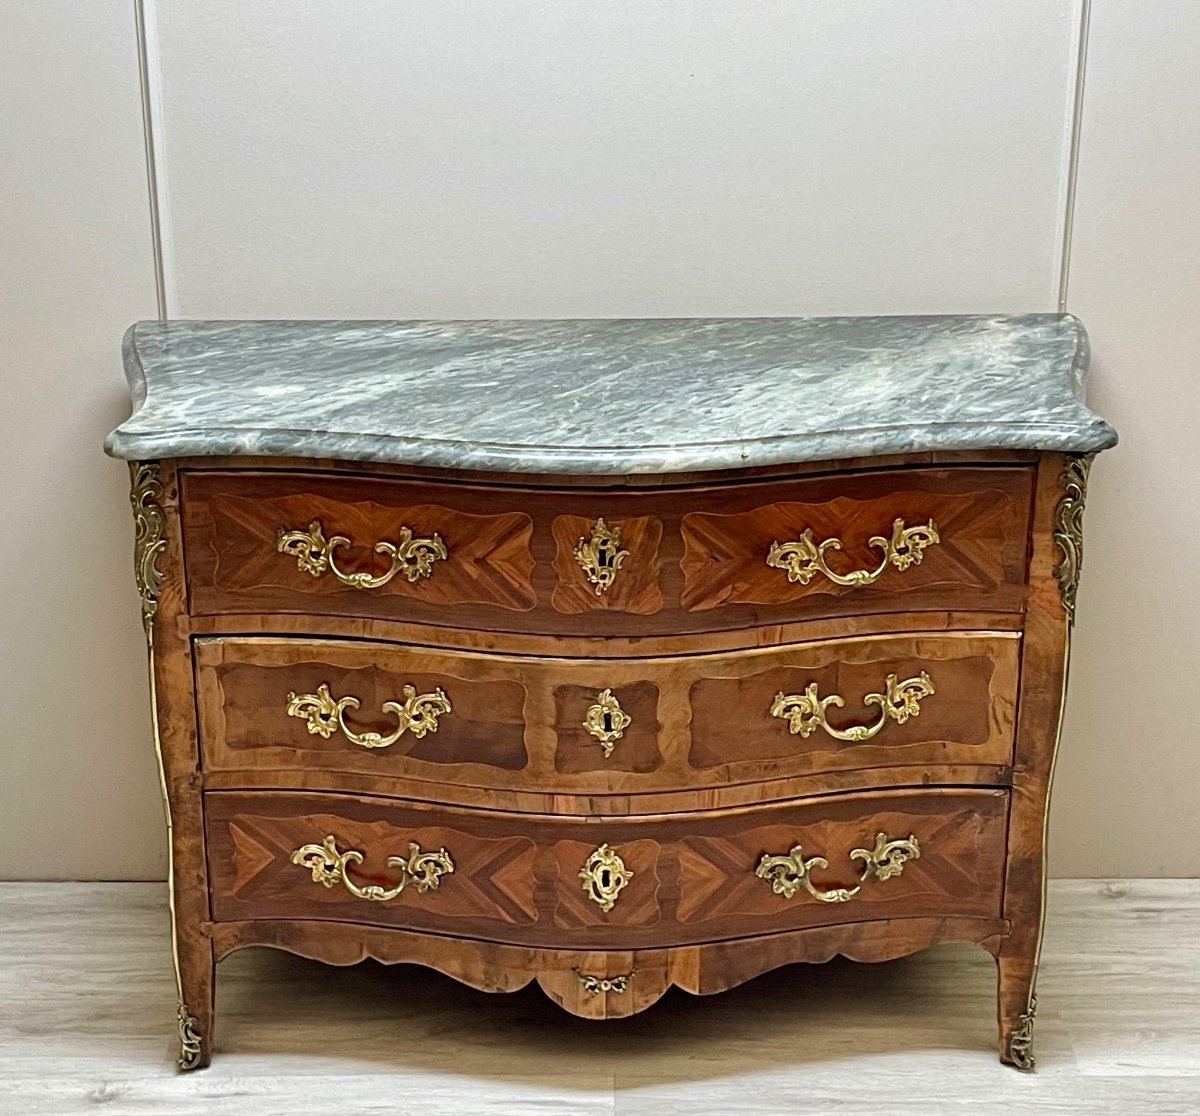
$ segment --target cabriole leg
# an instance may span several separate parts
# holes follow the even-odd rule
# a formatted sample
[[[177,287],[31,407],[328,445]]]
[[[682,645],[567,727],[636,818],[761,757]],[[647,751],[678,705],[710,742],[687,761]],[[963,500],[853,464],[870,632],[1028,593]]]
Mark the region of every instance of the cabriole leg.
[[[1002,953],[998,958],[998,998],[999,1054],[1000,1060],[1020,1070],[1031,1071],[1037,1067],[1033,1049],[1033,1031],[1037,1002],[1034,990],[1035,967],[1033,956],[1006,955]]]
[[[208,921],[208,893],[203,838],[203,810],[199,780],[190,640],[180,621],[185,618],[176,474],[172,463],[142,462],[131,464],[131,500],[135,524],[134,566],[147,645],[153,738],[157,756],[168,838],[170,915],[176,988],[180,1070],[206,1067],[211,1059],[214,1006],[214,952],[205,931]]]
[[[214,1026],[214,982],[215,970],[211,944],[206,942],[181,945],[178,958],[179,970],[179,993],[177,1016],[179,1044],[178,1069],[186,1071],[207,1067],[211,1061]]]

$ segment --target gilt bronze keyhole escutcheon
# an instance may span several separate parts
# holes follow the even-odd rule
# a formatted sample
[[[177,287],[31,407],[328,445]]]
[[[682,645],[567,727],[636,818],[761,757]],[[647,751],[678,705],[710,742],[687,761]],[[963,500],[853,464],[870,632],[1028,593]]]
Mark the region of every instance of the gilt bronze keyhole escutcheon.
[[[612,909],[623,888],[630,882],[634,873],[627,868],[617,852],[606,843],[598,847],[588,858],[579,874],[588,897],[607,913]]]
[[[610,689],[605,689],[598,694],[594,703],[588,708],[583,724],[586,731],[600,743],[605,759],[612,755],[616,742],[622,738],[624,731],[632,722],[631,717],[622,710],[618,701]]]
[[[600,597],[612,586],[621,567],[630,552],[621,548],[621,531],[619,526],[610,527],[601,516],[596,522],[589,536],[580,536],[574,551],[574,557],[582,568],[589,583],[593,585],[595,594]]]

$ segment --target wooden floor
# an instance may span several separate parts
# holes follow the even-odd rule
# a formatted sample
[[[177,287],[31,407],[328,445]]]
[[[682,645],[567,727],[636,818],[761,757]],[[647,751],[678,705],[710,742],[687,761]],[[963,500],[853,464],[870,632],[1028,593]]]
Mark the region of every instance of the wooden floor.
[[[1200,1115],[1200,881],[1061,881],[1053,886],[1036,1036],[1039,1072],[1026,1076],[999,1065],[994,1055],[994,962],[979,949],[951,945],[876,967],[845,962],[787,968],[720,996],[697,999],[675,990],[651,1010],[629,1020],[593,1024],[564,1015],[535,988],[507,996],[478,993],[426,970],[365,964],[343,971],[267,950],[247,950],[228,959],[218,968],[219,1031],[215,1064],[206,1071],[181,1076],[174,1071],[174,1000],[161,884],[0,884],[0,1115],[93,1113],[228,1116],[393,1113],[416,1116],[599,1116],[770,1116],[801,1113],[883,1116],[1010,1113],[1165,1114]]]

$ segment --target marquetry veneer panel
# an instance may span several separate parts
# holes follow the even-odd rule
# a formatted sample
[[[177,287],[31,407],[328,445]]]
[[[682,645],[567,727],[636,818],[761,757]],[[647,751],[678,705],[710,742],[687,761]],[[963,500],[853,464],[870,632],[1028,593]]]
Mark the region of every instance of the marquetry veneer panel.
[[[551,947],[596,949],[670,946],[829,924],[888,918],[999,915],[1008,793],[1003,791],[927,789],[836,796],[735,811],[605,821],[462,810],[348,795],[213,792],[205,796],[213,915],[219,921],[287,918],[333,920],[457,934],[484,940]],[[324,887],[291,858],[295,850],[333,835],[338,849],[360,851],[364,860],[347,869],[358,886],[393,887],[398,876],[387,857],[407,854],[411,841],[427,852],[444,849],[453,860],[454,872],[441,876],[437,889],[421,893],[413,884],[388,902],[365,902],[340,885]],[[788,899],[755,873],[764,854],[784,854],[801,844],[805,857],[824,856],[830,866],[813,868],[814,883],[821,891],[855,886],[862,866],[849,857],[853,849],[873,847],[879,833],[898,839],[915,838],[921,853],[892,878],[868,879],[849,902],[823,903],[802,889]],[[607,912],[587,897],[579,875],[590,853],[603,843],[617,852],[632,875]]]
[[[410,622],[501,632],[586,635],[682,634],[851,614],[930,610],[1018,612],[1023,608],[1032,469],[1018,467],[928,468],[810,476],[793,480],[649,490],[529,489],[292,472],[185,472],[183,515],[190,609],[197,615],[294,613]],[[799,540],[807,529],[816,543],[835,537],[843,546],[824,555],[835,574],[878,566],[883,552],[868,540],[890,536],[898,518],[910,527],[935,522],[940,540],[904,569],[889,564],[872,583],[845,587],[817,573],[806,585],[767,563],[772,544]],[[391,568],[376,544],[397,541],[405,526],[419,538],[440,538],[448,553],[433,561],[427,577],[396,576],[372,589],[348,586],[327,569],[316,577],[278,547],[279,530],[303,530],[318,522],[326,539],[342,535],[350,544],[335,551],[334,562],[346,575],[378,576]],[[575,556],[575,548],[599,519],[618,532],[624,557],[612,585],[598,594]]]
[[[937,769],[945,765],[1009,765],[1012,757],[1019,638],[1014,634],[952,632],[843,639],[722,654],[623,660],[565,660],[446,651],[368,642],[265,637],[199,639],[194,646],[204,770],[246,776],[250,785],[292,786],[314,774],[354,773],[369,777],[421,781],[396,787],[397,794],[453,801],[452,786],[600,795],[684,790],[865,769],[878,784],[886,784],[888,767]],[[367,747],[353,739],[373,732],[386,737],[399,725],[398,714],[382,708],[403,698],[407,686],[417,695],[440,693],[452,708],[437,718],[436,731],[406,732],[386,747]],[[804,735],[771,710],[777,693],[802,694],[815,685],[818,699],[842,698],[823,712],[830,728],[844,734],[856,724],[878,728],[867,740],[846,740],[820,727]],[[288,713],[291,695],[317,695],[323,686],[333,700],[353,696],[360,704],[341,715],[353,736],[331,726],[327,736],[310,730],[312,719]],[[611,692],[628,721],[606,757],[600,740],[584,729],[588,710],[603,691]],[[923,676],[932,690],[903,721],[884,715],[878,700],[890,675],[900,681]]]

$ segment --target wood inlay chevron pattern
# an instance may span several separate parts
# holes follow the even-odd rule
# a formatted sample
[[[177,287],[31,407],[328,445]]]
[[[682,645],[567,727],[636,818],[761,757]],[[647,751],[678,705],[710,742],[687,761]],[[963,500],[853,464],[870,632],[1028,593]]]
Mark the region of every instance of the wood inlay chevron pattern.
[[[663,522],[657,517],[627,515],[605,521],[621,531],[621,546],[628,554],[609,589],[600,595],[596,593],[573,555],[579,537],[590,537],[595,521],[578,515],[561,515],[554,518],[550,527],[555,546],[554,563],[556,582],[551,600],[552,608],[568,616],[607,610],[652,616],[664,607],[664,598],[661,583]]]
[[[875,612],[948,608],[1020,612],[1024,605],[1029,511],[1034,469],[1013,465],[987,468],[924,468],[806,477],[784,481],[697,486],[680,493],[633,489],[603,494],[581,488],[482,488],[379,476],[343,478],[312,473],[185,472],[183,505],[190,611],[199,615],[305,613],[505,632],[596,634],[630,635],[679,634]],[[441,534],[450,552],[429,577],[411,584],[402,577],[375,591],[349,589],[327,576],[312,578],[274,549],[280,525],[302,527],[321,519],[327,536],[343,534],[354,544],[338,552],[338,563],[354,571],[384,568],[371,547],[407,525],[419,534]],[[926,549],[921,563],[902,571],[890,567],[874,585],[846,588],[819,577],[804,587],[764,563],[772,541],[795,539],[809,526],[817,539],[841,537],[844,549],[829,556],[837,568],[875,566],[881,553],[866,545],[871,535],[888,535],[897,516],[912,524],[937,520],[942,541]],[[600,517],[620,528],[628,556],[610,589],[598,597],[574,557],[574,547]]]
[[[270,903],[276,910],[300,917],[318,917],[414,926],[448,926],[463,918],[517,925],[533,923],[538,917],[533,898],[534,842],[517,834],[487,839],[444,825],[419,825],[350,819],[340,814],[313,812],[283,818],[265,802],[261,813],[240,812],[223,820],[214,842],[214,876],[224,881],[216,914],[228,918],[242,904]],[[340,888],[326,888],[315,883],[303,868],[290,862],[293,851],[307,843],[320,843],[326,834],[333,834],[340,850],[354,849],[364,853],[364,863],[348,868],[356,883],[389,887],[395,883],[397,870],[385,864],[389,856],[407,856],[409,841],[416,841],[425,852],[445,847],[453,860],[455,872],[442,878],[436,891],[421,892],[412,887],[390,903],[367,904]]]
[[[932,816],[917,816],[900,809],[874,814],[867,823],[849,826],[819,819],[801,825],[756,827],[727,837],[693,837],[681,841],[679,921],[714,924],[752,918],[778,920],[789,905],[807,905],[814,921],[856,921],[866,918],[900,917],[934,909],[948,914],[999,915],[998,885],[1002,868],[1003,816],[964,808]],[[790,900],[775,894],[768,883],[746,869],[765,853],[785,854],[796,844],[803,845],[805,856],[824,856],[829,868],[814,870],[814,882],[820,889],[851,888],[858,882],[863,864],[850,860],[849,853],[856,847],[871,848],[877,831],[901,837],[918,830],[922,857],[905,864],[901,875],[887,881],[869,881],[849,904],[822,905],[802,891]]]
[[[1024,582],[1024,554],[1022,547],[1032,474],[1013,470],[982,475],[964,470],[904,476],[911,486],[899,487],[877,477],[854,484],[854,497],[814,488],[811,501],[786,500],[731,513],[693,513],[683,516],[682,607],[700,612],[732,605],[794,606],[799,614],[837,607],[851,612],[918,607],[918,601],[952,593],[965,603],[981,604],[988,599],[1014,602]],[[840,538],[843,547],[826,555],[830,565],[840,571],[876,568],[882,552],[867,545],[870,537],[890,535],[894,519],[902,517],[909,526],[936,520],[941,542],[924,550],[921,562],[904,570],[888,567],[873,585],[845,587],[817,574],[808,585],[789,581],[784,570],[765,565],[771,543],[797,540],[807,528],[817,543],[829,538]]]
[[[247,489],[244,479],[229,487],[219,474],[192,479],[187,523],[193,609],[198,612],[253,611],[301,606],[317,611],[349,616],[414,615],[426,609],[478,605],[521,611],[533,608],[531,535],[532,519],[520,510],[478,515],[428,500],[435,493],[384,484],[377,489],[378,501],[342,499],[337,483],[315,477],[298,486],[296,481],[261,476]],[[305,529],[314,519],[321,522],[326,537],[345,535],[352,545],[337,552],[339,567],[380,572],[387,564],[373,549],[377,542],[396,539],[402,526],[421,536],[441,535],[449,557],[436,563],[430,576],[411,583],[399,576],[380,589],[358,590],[342,585],[328,573],[316,578],[298,568],[295,559],[276,550],[278,529]]]
[[[215,918],[226,920],[269,918],[336,919],[376,925],[471,934],[487,940],[560,948],[604,949],[674,945],[774,933],[807,926],[930,915],[998,918],[1008,795],[1001,791],[928,789],[869,793],[765,806],[748,813],[715,812],[652,818],[612,819],[601,824],[542,816],[440,808],[385,799],[331,795],[213,793],[206,796]],[[365,903],[340,888],[324,889],[289,861],[294,848],[334,834],[339,848],[363,851],[364,863],[350,868],[356,882],[389,885],[395,873],[385,862],[416,840],[424,850],[446,847],[456,867],[435,892],[405,892],[392,903]],[[788,901],[754,873],[763,854],[784,854],[800,843],[808,856],[826,856],[830,868],[819,872],[821,887],[852,886],[860,870],[848,857],[855,847],[870,848],[881,830],[892,837],[918,836],[922,854],[893,879],[871,882],[848,904],[821,904],[803,892]],[[633,877],[607,912],[587,897],[578,873],[601,842],[616,850]]]

